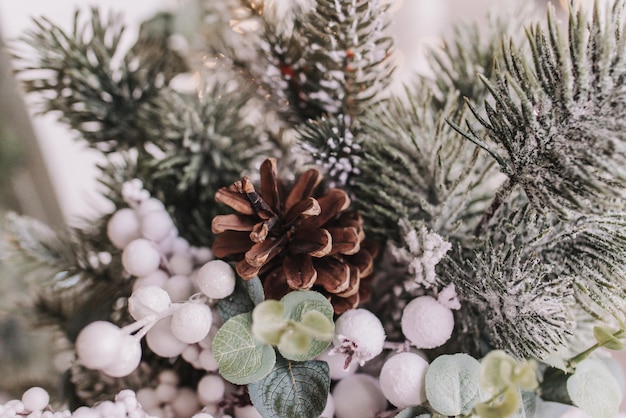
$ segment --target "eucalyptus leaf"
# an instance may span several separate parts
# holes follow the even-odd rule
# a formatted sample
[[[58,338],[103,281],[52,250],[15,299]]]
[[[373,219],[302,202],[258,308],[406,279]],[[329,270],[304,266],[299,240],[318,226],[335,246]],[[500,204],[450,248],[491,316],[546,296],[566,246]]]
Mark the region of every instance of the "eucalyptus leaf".
[[[234,291],[231,295],[225,298],[218,300],[217,306],[220,316],[224,322],[235,316],[243,313],[250,312],[254,309],[255,305],[249,294],[248,287],[251,285],[240,277],[237,277]]]
[[[624,343],[614,335],[612,331],[604,327],[596,326],[593,330],[594,336],[596,340],[601,346],[611,350],[622,350],[626,347]]]
[[[256,339],[251,330],[252,322],[252,313],[244,313],[232,317],[222,325],[215,336],[212,347],[214,356],[218,364],[220,373],[223,378],[235,384],[248,384],[264,378],[272,369],[276,361],[276,355],[272,346],[260,342]]]
[[[280,341],[277,347],[281,353],[288,353],[291,357],[296,356],[300,356],[308,352],[312,341],[311,337],[305,333],[297,329],[290,329],[283,333],[280,339]]]
[[[480,395],[480,388],[479,381],[481,365],[477,360],[467,354],[459,353],[459,354],[438,356],[428,367],[425,378],[425,385],[426,397],[433,408],[438,412],[444,415],[457,415],[469,413],[474,405],[478,400]]]
[[[269,300],[263,302],[255,307],[252,313],[252,331],[255,337],[266,344],[275,345],[279,344],[281,337],[285,330],[287,324],[287,320],[283,318],[284,306],[281,302],[274,300]]]
[[[293,362],[283,358],[279,357],[273,369],[266,377],[259,381],[248,385],[248,390],[252,403],[264,418],[282,418],[287,417],[310,418],[318,418],[325,408],[330,388],[330,380],[328,364],[322,361]]]
[[[295,291],[287,294],[281,300],[285,308],[285,318],[292,320],[296,322],[300,322],[304,319],[307,312],[316,311],[322,314],[330,321],[334,328],[333,318],[334,310],[331,304],[324,296],[317,292],[311,291]],[[330,345],[330,341],[324,341],[314,338],[311,342],[309,349],[305,353],[297,354],[282,351],[279,346],[279,350],[285,358],[296,361],[305,361],[316,357],[324,351]]]
[[[248,295],[250,299],[256,306],[265,300],[265,296],[262,283],[258,276],[256,276],[249,280],[243,280],[244,285]]]
[[[316,310],[310,310],[312,311],[305,312],[300,323],[298,323],[299,327],[305,329],[307,333],[317,339],[324,341],[331,341],[334,335],[334,326],[333,322],[320,312]]]
[[[400,411],[394,418],[430,418],[433,416],[428,413],[424,408],[420,407],[410,407]]]
[[[597,360],[588,359],[578,364],[575,372],[567,381],[567,391],[574,405],[575,405],[594,418],[612,418],[617,415],[622,396],[621,390],[619,384],[611,373],[602,362]]]

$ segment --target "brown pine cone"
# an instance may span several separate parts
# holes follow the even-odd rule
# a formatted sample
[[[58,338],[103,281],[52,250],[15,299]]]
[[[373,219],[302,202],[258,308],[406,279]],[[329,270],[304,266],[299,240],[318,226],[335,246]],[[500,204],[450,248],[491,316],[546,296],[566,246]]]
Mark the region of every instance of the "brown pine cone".
[[[377,243],[365,239],[362,219],[358,213],[347,210],[350,204],[349,196],[341,189],[331,189],[318,199],[312,196],[323,178],[318,170],[310,169],[301,175],[288,193],[278,179],[275,159],[266,159],[260,169],[261,185],[259,193],[246,176],[229,187],[221,188],[216,194],[216,200],[229,206],[238,213],[216,216],[212,223],[212,230],[217,236],[212,249],[215,256],[219,258],[231,257],[239,261],[235,269],[243,279],[250,279],[257,275],[261,278],[267,298],[279,299],[290,291],[313,289],[325,294],[333,304],[336,314],[355,307],[369,297],[373,260],[378,251]]]

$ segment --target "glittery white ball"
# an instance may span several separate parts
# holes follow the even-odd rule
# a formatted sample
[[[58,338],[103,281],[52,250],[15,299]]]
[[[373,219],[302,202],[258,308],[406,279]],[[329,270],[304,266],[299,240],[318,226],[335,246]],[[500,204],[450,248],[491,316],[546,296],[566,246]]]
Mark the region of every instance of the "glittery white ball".
[[[424,384],[425,376],[428,364],[423,358],[416,354],[408,352],[404,352],[392,356],[385,362],[381,370],[379,378],[381,389],[386,398],[394,405],[401,409],[422,404],[426,399]]]
[[[107,375],[113,377],[122,377],[127,376],[133,372],[138,367],[141,360],[142,353],[140,340],[131,335],[125,334],[122,339],[121,348],[116,361],[112,364],[102,369],[102,372]]]
[[[194,267],[193,262],[191,255],[184,253],[175,253],[170,257],[169,261],[170,269],[174,275],[184,275],[189,276],[192,272]]]
[[[146,342],[149,348],[156,354],[162,357],[168,358],[177,356],[181,354],[188,345],[175,337],[171,330],[172,317],[168,317],[162,319],[150,329],[146,335]]]
[[[135,239],[140,238],[140,221],[135,212],[135,211],[129,208],[122,208],[114,213],[107,223],[107,235],[112,244],[119,249],[123,249],[129,243]]]
[[[151,211],[142,216],[140,221],[141,225],[141,233],[143,237],[154,242],[158,242],[167,237],[170,232],[174,227],[174,225],[168,213],[164,210],[162,211]]]
[[[48,392],[40,387],[32,387],[23,393],[21,400],[26,410],[31,412],[43,410],[49,403],[50,398]]]
[[[150,286],[140,287],[133,292],[128,300],[128,311],[135,320],[139,320],[148,316],[163,312],[169,308],[171,304],[171,299],[168,293],[163,289],[157,286],[151,285]]]
[[[374,417],[376,413],[386,409],[387,405],[387,401],[381,390],[377,379],[369,375],[363,374],[355,374],[339,381],[332,392],[335,405],[335,418],[369,418]]]
[[[80,362],[86,367],[92,369],[103,369],[116,362],[122,346],[124,334],[119,327],[109,322],[103,321],[96,321],[89,324],[80,331],[76,340],[76,351]]]
[[[404,309],[401,321],[402,332],[409,341],[418,348],[426,349],[430,349],[438,347],[445,343],[451,336],[454,326],[454,317],[452,311],[438,302],[435,298],[428,296],[421,296],[412,300]]]
[[[199,396],[200,400],[203,404],[209,404],[214,403],[219,401],[223,398],[225,391],[225,384],[223,379],[219,375],[213,374],[206,374],[199,382],[197,388],[197,392]]]
[[[163,289],[168,293],[170,297],[173,302],[183,302],[187,300],[194,292],[194,285],[191,279],[187,276],[180,275],[176,275],[171,277],[167,280],[163,286]]]
[[[152,273],[146,276],[140,277],[135,280],[133,284],[133,291],[139,288],[148,286],[153,285],[163,288],[163,287],[170,276],[164,271],[159,269]]]
[[[197,395],[195,391],[189,388],[185,387],[179,388],[176,397],[170,404],[177,416],[182,417],[189,417],[191,416],[200,409],[200,404]]]
[[[152,212],[166,212],[165,206],[162,202],[155,198],[150,198],[142,201],[136,209],[138,215],[142,217]]]
[[[228,263],[221,260],[214,260],[208,262],[200,268],[196,276],[196,283],[201,292],[213,299],[222,299],[231,295],[234,290],[236,281],[235,273]]]
[[[122,255],[122,263],[127,272],[135,276],[146,276],[158,270],[161,260],[161,256],[154,244],[147,240],[142,238],[131,241],[124,249]]]
[[[200,341],[206,337],[211,327],[213,321],[211,309],[207,305],[200,303],[186,303],[173,313],[171,325],[172,332],[176,338],[188,344],[193,344]]]
[[[356,345],[358,352],[358,360],[367,361],[373,358],[382,352],[385,339],[385,333],[381,322],[376,315],[365,309],[350,309],[343,313],[337,320],[335,324],[335,335],[333,342],[336,348],[341,345],[340,336],[348,338]]]

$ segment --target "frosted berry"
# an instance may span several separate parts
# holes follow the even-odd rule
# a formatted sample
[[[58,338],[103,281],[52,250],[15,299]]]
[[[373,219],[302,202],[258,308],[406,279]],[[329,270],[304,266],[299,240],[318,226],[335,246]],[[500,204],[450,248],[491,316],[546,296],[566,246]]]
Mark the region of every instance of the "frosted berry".
[[[133,291],[139,288],[152,285],[157,286],[163,288],[166,282],[170,277],[165,271],[161,270],[157,270],[152,273],[146,276],[141,277],[137,278],[133,284]]]
[[[194,292],[194,286],[192,280],[187,276],[180,275],[176,275],[171,277],[167,280],[163,286],[163,289],[169,294],[172,301],[175,302],[183,302],[187,300]]]
[[[171,271],[173,275],[182,275],[189,276],[192,272],[194,268],[192,257],[186,253],[175,253],[170,257],[169,262],[170,271]]]
[[[30,411],[30,412],[43,410],[49,403],[50,398],[47,391],[40,387],[32,387],[24,392],[21,398],[21,401],[26,411]]]
[[[186,303],[173,313],[171,324],[171,330],[175,337],[188,344],[193,344],[199,342],[207,336],[213,322],[211,309],[207,305],[200,303]]]
[[[331,354],[330,351],[332,350],[327,350],[317,357],[317,360],[326,361],[329,367],[330,378],[333,380],[339,380],[349,376],[355,373],[359,366],[357,362],[352,362],[347,370],[345,366],[347,358],[346,354],[339,353]]]
[[[141,277],[142,276],[146,276],[158,270],[161,260],[161,256],[154,244],[147,240],[142,238],[131,241],[124,249],[122,255],[122,264],[126,271],[132,275]]]
[[[170,405],[175,413],[177,417],[189,417],[199,410],[201,406],[197,396],[196,392],[189,388],[185,387],[180,387],[178,391],[176,398],[171,401]]]
[[[163,312],[169,308],[171,304],[171,299],[168,293],[163,289],[157,286],[151,285],[150,286],[140,287],[133,292],[128,300],[128,311],[135,320],[139,320],[148,316],[157,314]]]
[[[163,212],[167,213],[164,204],[156,198],[150,198],[148,199],[143,199],[136,209],[138,215],[143,217],[150,213],[155,212]]]
[[[97,321],[89,324],[79,332],[76,342],[76,351],[80,362],[86,367],[92,369],[103,369],[117,361],[123,342],[124,334],[119,327],[109,322],[103,321]]]
[[[223,379],[219,376],[215,374],[208,374],[203,377],[199,382],[197,388],[198,395],[200,400],[203,404],[209,404],[219,402],[223,398],[225,391],[225,384]]]
[[[152,211],[141,216],[140,225],[141,223],[141,233],[143,237],[154,242],[158,242],[166,238],[172,229],[174,229],[174,225],[168,213],[164,210],[160,211]]]
[[[228,263],[221,260],[211,260],[201,267],[196,276],[196,283],[201,292],[213,299],[222,299],[231,295],[234,290],[236,281],[235,273]]]
[[[379,380],[381,389],[386,398],[395,406],[401,409],[422,404],[426,400],[425,389],[425,376],[428,364],[424,359],[417,354],[407,352],[392,355],[384,364],[380,373]]]
[[[174,336],[171,330],[172,317],[168,317],[162,319],[150,329],[146,335],[146,342],[149,348],[156,354],[162,357],[168,358],[177,356],[181,354],[187,346],[187,344],[181,341]]]
[[[377,379],[369,375],[361,374],[355,374],[339,381],[332,392],[335,405],[335,417],[340,418],[357,418],[374,417],[378,412],[386,409],[387,405],[387,401],[381,390]]]
[[[362,364],[376,356],[382,352],[385,339],[385,333],[381,321],[371,312],[365,309],[352,309],[343,313],[337,320],[335,324],[335,336],[333,340],[335,351],[346,354],[350,363],[350,358],[357,361]]]
[[[445,343],[451,336],[454,326],[454,317],[452,311],[448,308],[439,303],[436,299],[430,296],[421,296],[412,300],[404,309],[401,321],[402,332],[407,339],[417,348],[430,349],[438,347]]]
[[[122,249],[128,245],[132,241],[141,237],[140,232],[140,221],[135,212],[135,211],[129,208],[122,208],[113,214],[107,224],[107,235],[112,244],[118,249]]]
[[[122,377],[130,375],[140,364],[142,353],[140,340],[132,335],[124,334],[122,339],[121,346],[118,357],[114,363],[102,369],[102,372],[107,375],[113,377]]]

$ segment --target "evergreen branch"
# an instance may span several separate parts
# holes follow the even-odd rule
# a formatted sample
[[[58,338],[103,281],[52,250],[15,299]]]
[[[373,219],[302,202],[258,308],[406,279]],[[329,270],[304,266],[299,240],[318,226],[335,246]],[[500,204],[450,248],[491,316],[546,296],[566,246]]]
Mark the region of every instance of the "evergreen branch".
[[[377,234],[401,242],[398,226],[398,219],[407,219],[415,228],[425,222],[427,227],[445,236],[454,233],[462,234],[457,229],[471,228],[478,220],[466,216],[484,205],[482,197],[487,191],[483,190],[485,174],[490,172],[490,164],[484,164],[477,148],[458,137],[445,120],[456,110],[457,95],[449,96],[446,108],[439,112],[432,112],[432,97],[427,88],[422,86],[406,91],[406,97],[392,99],[383,106],[375,108],[362,119],[363,132],[368,134],[362,141],[362,159],[358,166],[361,174],[354,177],[350,188],[369,228]]]
[[[142,148],[146,142],[161,144],[161,138],[151,127],[160,123],[158,116],[166,113],[162,107],[171,101],[161,94],[171,79],[186,68],[182,58],[167,45],[168,33],[156,33],[144,27],[138,41],[126,52],[122,47],[125,29],[119,16],[112,14],[105,19],[95,7],[91,12],[91,20],[82,24],[82,15],[76,11],[72,33],[68,33],[44,17],[35,21],[36,29],[27,33],[21,40],[31,46],[35,53],[34,63],[25,56],[19,59],[23,64],[20,72],[27,92],[40,94],[43,113],[60,112],[59,120],[76,130],[93,147],[104,152],[109,152],[132,148]]]
[[[575,327],[570,311],[574,305],[572,278],[565,275],[556,274],[552,266],[545,263],[534,253],[527,254],[524,248],[505,243],[496,246],[488,241],[477,248],[473,255],[465,254],[460,248],[450,255],[444,263],[443,278],[454,283],[463,301],[462,322],[471,324],[477,330],[482,330],[482,336],[493,347],[503,349],[519,358],[544,358],[565,346]],[[479,336],[470,333],[463,338],[475,338]]]
[[[588,27],[583,11],[572,12],[569,21],[569,40],[565,41],[558,31],[553,10],[549,10],[547,29],[535,25],[527,31],[527,41],[530,47],[532,59],[528,60],[513,45],[503,44],[503,68],[497,67],[492,81],[482,78],[495,103],[485,103],[486,118],[477,118],[486,131],[482,139],[474,130],[464,135],[489,152],[496,160],[512,183],[521,186],[536,210],[556,212],[561,217],[576,216],[569,213],[601,213],[623,204],[626,160],[625,144],[626,136],[626,109],[623,105],[626,71],[624,42],[622,34],[624,24],[616,1],[609,17],[600,18],[600,6],[596,4],[593,20]]]

